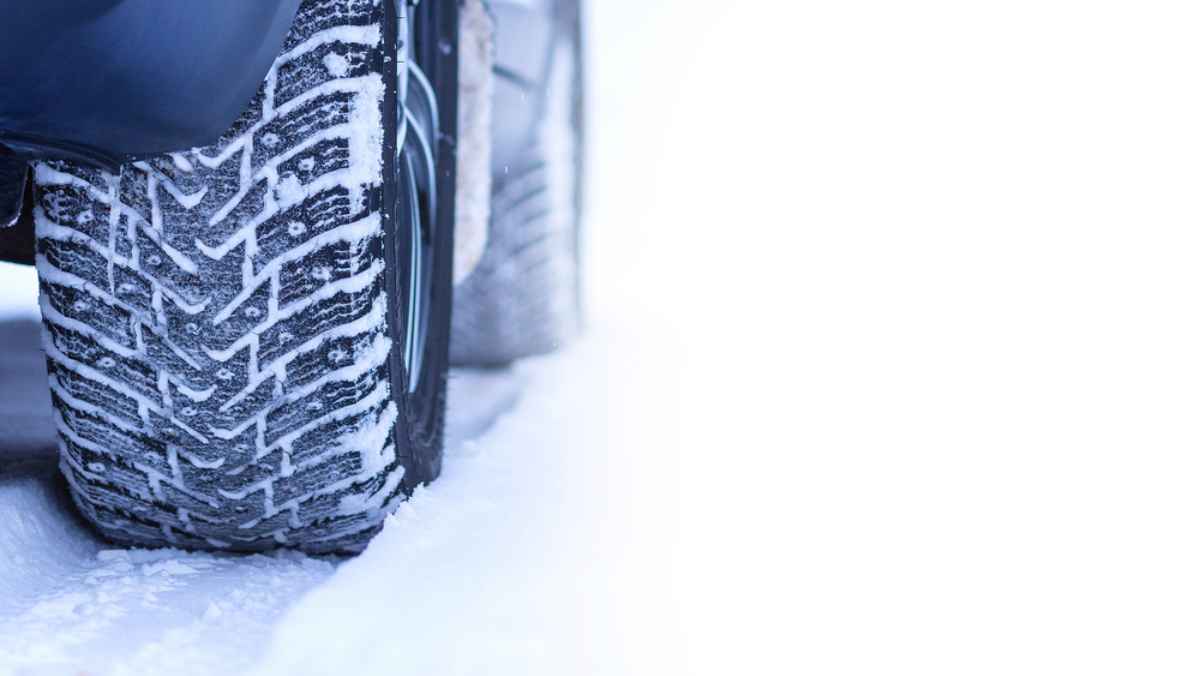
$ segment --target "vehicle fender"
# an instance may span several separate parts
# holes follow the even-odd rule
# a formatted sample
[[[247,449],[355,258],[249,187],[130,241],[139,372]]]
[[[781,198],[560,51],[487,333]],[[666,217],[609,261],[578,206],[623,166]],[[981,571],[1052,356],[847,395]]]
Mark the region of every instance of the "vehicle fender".
[[[233,123],[257,91],[284,42],[301,0],[0,0],[0,145],[29,156],[67,157],[110,166],[128,159],[211,144]]]

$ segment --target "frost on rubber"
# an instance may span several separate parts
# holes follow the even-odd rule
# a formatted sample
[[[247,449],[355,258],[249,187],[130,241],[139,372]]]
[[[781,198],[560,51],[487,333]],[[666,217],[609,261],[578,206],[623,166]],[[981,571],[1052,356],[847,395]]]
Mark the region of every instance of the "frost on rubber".
[[[61,463],[76,504],[104,535],[120,543],[255,550],[291,545],[311,552],[360,551],[399,499],[404,468],[391,436],[399,413],[392,397],[381,216],[384,78],[383,4],[373,0],[305,0],[292,33],[250,109],[216,145],[134,164],[113,175],[61,162],[36,166],[38,256],[49,378],[60,433]]]
[[[583,149],[581,27],[580,0],[497,0],[490,4],[495,16],[496,54],[491,222],[483,257],[467,278],[455,288],[452,320],[451,361],[457,364],[495,364],[556,349],[576,335],[580,325],[579,250],[580,189]]]

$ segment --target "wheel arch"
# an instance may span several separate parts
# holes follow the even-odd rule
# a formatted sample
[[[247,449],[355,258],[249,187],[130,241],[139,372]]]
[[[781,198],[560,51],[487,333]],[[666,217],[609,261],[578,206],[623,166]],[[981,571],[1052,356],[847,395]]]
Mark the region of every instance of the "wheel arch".
[[[180,3],[155,0],[43,0],[6,3],[0,23],[0,142],[18,153],[44,157],[62,157],[111,167],[123,160],[199,146],[215,141],[239,116],[253,97],[284,42],[299,6],[299,0],[189,0]]]

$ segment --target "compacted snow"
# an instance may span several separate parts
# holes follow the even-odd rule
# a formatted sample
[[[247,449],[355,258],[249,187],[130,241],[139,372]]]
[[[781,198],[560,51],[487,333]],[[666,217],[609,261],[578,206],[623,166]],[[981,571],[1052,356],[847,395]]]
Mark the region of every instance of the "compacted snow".
[[[315,558],[290,552],[249,556],[115,549],[98,539],[75,514],[59,474],[40,348],[32,270],[0,264],[0,337],[5,347],[0,357],[0,601],[0,674],[344,673],[625,673],[641,650],[671,657],[660,648],[673,642],[667,560],[672,527],[659,510],[635,508],[636,472],[652,473],[662,462],[608,452],[645,408],[625,406],[624,387],[644,391],[655,383],[636,375],[641,339],[616,331],[586,341],[559,355],[492,372],[457,372],[452,375],[447,459],[443,476],[400,509],[365,553],[355,559]]]

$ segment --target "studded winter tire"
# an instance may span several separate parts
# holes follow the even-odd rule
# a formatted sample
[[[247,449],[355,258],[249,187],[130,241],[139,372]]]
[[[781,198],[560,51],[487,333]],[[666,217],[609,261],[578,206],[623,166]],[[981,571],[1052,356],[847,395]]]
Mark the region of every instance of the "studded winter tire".
[[[250,108],[213,146],[133,162],[114,174],[61,161],[35,165],[35,215],[45,350],[61,445],[61,465],[76,505],[104,536],[119,544],[255,551],[283,546],[316,553],[361,551],[399,501],[439,474],[448,343],[453,215],[453,128],[438,127],[456,119],[453,101],[437,101],[434,91],[454,77],[454,3],[427,3],[412,17],[404,1],[304,0],[290,36]]]

